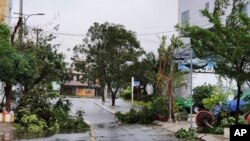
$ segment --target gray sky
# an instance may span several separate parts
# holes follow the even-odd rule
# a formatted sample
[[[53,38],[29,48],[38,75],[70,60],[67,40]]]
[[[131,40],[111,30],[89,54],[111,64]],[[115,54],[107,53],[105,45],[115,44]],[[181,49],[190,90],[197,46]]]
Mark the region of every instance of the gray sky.
[[[178,9],[178,0],[23,0],[23,14],[45,13],[45,16],[32,16],[28,18],[27,23],[28,26],[40,26],[44,31],[44,35],[51,32],[56,33],[65,33],[68,35],[54,34],[58,37],[56,41],[57,43],[61,43],[60,51],[65,53],[67,58],[73,55],[72,48],[81,42],[89,27],[95,22],[103,23],[107,21],[107,22],[124,25],[129,30],[136,32],[138,36],[138,40],[141,42],[141,46],[147,51],[152,51],[156,53],[160,43],[158,36],[167,35],[169,39],[174,33],[174,27],[177,23]],[[19,12],[19,0],[13,0],[13,12]],[[59,31],[53,30],[53,27],[59,24]],[[16,20],[12,19],[12,26],[16,25]],[[67,51],[69,47],[71,50]],[[17,16],[16,14],[11,16]]]

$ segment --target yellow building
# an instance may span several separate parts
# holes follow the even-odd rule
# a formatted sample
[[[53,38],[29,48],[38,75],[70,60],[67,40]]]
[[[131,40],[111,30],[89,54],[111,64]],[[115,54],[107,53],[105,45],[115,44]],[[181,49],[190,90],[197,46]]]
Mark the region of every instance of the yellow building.
[[[10,16],[11,6],[12,8],[11,4],[12,0],[0,0],[0,23],[3,23],[10,24]]]

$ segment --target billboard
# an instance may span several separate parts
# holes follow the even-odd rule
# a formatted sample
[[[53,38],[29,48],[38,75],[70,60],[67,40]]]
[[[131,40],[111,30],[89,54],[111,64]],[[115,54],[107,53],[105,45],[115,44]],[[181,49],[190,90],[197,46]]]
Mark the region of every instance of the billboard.
[[[90,97],[95,96],[95,89],[91,89],[81,88],[77,88],[76,91],[76,95],[79,96],[92,96]]]
[[[9,0],[0,0],[0,23],[7,23],[8,21],[7,17],[9,16]]]

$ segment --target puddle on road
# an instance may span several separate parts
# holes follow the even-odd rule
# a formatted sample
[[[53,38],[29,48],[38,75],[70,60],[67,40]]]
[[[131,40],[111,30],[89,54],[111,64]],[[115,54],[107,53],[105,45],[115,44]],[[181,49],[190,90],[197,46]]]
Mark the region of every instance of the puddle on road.
[[[28,141],[26,140],[33,141],[48,141],[46,140],[55,141],[85,141],[89,139],[89,131],[85,132],[78,132],[66,131],[55,134],[51,133],[47,132],[49,133],[34,134],[23,132],[18,131],[14,131],[9,133],[5,133],[1,135],[0,136],[0,141],[11,141],[15,140],[22,141]]]
[[[108,129],[116,128],[120,126],[122,126],[116,122],[108,122],[110,123],[105,123],[95,124],[91,125],[95,128]]]

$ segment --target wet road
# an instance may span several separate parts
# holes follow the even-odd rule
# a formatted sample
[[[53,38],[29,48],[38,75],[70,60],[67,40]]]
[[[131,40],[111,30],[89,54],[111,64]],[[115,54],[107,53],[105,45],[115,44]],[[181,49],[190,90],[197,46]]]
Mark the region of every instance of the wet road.
[[[167,131],[158,126],[153,126],[131,125],[122,125],[117,122],[114,115],[108,111],[107,111],[96,104],[96,100],[100,100],[101,99],[81,98],[82,99],[71,98],[72,103],[73,101],[73,105],[72,112],[74,113],[78,110],[80,109],[84,110],[86,114],[85,116],[85,120],[89,121],[93,127],[92,132],[93,132],[94,140],[99,141],[174,141],[179,140],[170,135],[170,132]]]
[[[159,126],[154,126],[132,125],[122,125],[117,122],[114,115],[110,112],[97,105],[96,102],[101,100],[100,99],[84,98],[68,98],[72,103],[72,107],[71,114],[75,114],[77,110],[84,110],[85,114],[84,118],[91,126],[91,130],[85,133],[78,133],[58,134],[48,137],[44,137],[32,139],[18,139],[18,141],[62,141],[109,141],[175,141],[179,140],[172,136],[170,132],[165,129],[163,129]],[[25,138],[25,136],[22,137]]]

